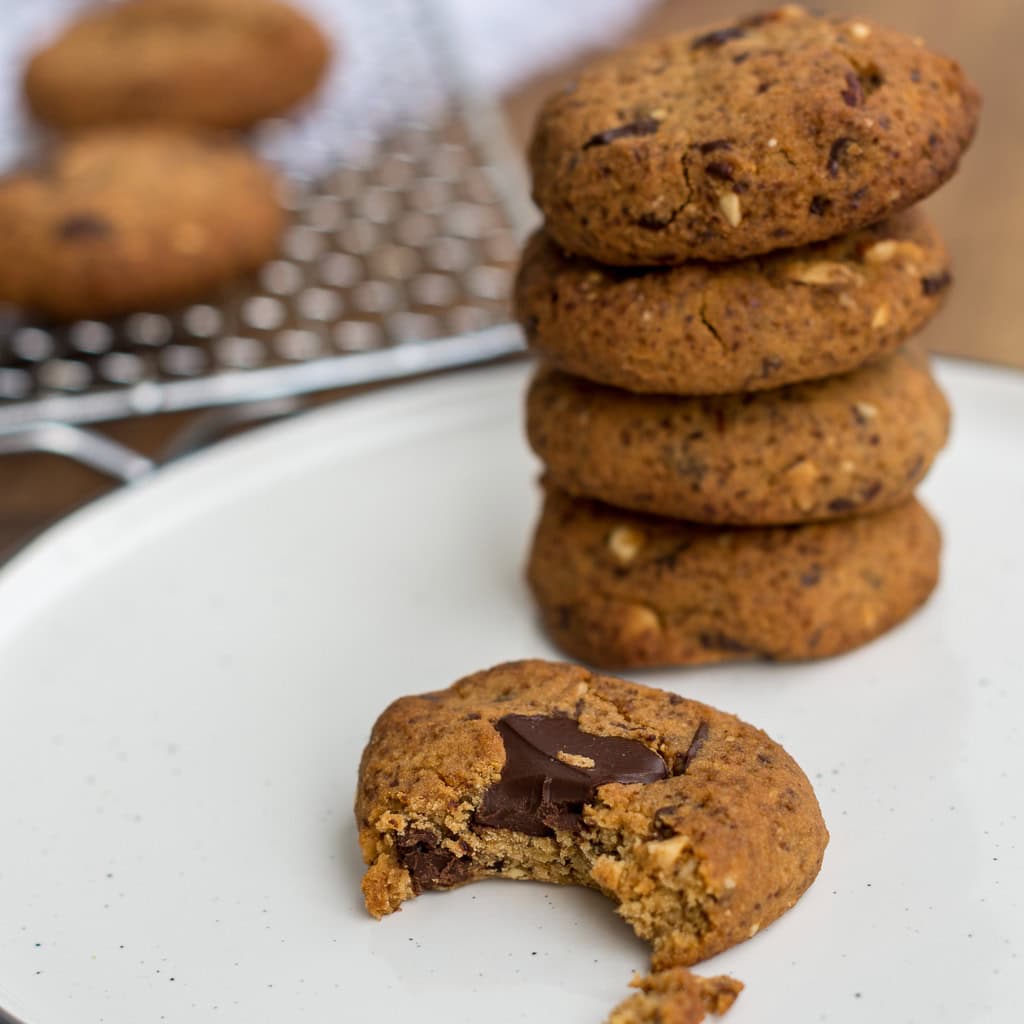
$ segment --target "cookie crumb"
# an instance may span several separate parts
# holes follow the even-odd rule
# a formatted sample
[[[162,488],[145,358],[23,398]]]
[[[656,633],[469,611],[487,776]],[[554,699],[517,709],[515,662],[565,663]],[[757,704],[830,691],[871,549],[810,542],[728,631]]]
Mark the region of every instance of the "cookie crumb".
[[[699,1024],[708,1014],[721,1015],[729,1010],[744,987],[742,983],[727,976],[706,978],[698,976],[681,966],[643,976],[635,975],[629,986],[641,990],[616,1006],[605,1024]]]

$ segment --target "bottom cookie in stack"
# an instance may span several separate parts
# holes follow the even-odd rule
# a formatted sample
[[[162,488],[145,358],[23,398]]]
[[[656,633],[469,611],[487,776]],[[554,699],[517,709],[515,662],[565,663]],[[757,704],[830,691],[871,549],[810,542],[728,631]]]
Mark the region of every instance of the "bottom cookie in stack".
[[[827,522],[764,528],[712,527],[622,510],[590,500],[573,498],[549,486],[529,560],[528,575],[547,633],[562,650],[574,657],[602,667],[646,667],[701,664],[746,659],[801,660],[835,655],[862,645],[892,628],[925,602],[939,580],[940,531],[916,498],[880,513]]]

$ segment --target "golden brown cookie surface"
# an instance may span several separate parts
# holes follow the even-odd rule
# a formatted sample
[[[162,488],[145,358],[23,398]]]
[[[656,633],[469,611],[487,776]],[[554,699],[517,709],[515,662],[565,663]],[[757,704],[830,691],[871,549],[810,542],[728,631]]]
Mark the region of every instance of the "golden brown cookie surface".
[[[532,447],[545,464],[549,480],[562,491],[638,511],[710,524],[765,525],[809,522],[883,510],[907,500],[930,467],[948,436],[949,409],[923,354],[913,346],[846,375],[748,394],[695,397],[636,395],[541,368],[531,387],[527,404],[527,430]]]
[[[890,352],[928,321],[942,302],[950,280],[949,257],[940,237],[921,212],[914,210],[853,233],[818,244],[729,264],[692,263],[644,272],[608,267],[567,254],[541,231],[527,245],[516,285],[516,310],[532,348],[560,370],[634,392],[670,394],[720,394],[759,390],[846,372]]]
[[[713,663],[762,657],[777,660],[811,659],[839,654],[874,639],[907,617],[928,598],[938,579],[941,536],[935,523],[915,499],[890,511],[832,522],[762,529],[706,527],[624,511],[550,490],[534,539],[527,572],[548,635],[568,655],[602,667],[629,668]]]
[[[793,905],[817,874],[828,837],[810,782],[789,755],[763,733],[729,715],[670,693],[596,675],[576,666],[538,661],[509,663],[462,679],[447,690],[397,700],[379,717],[361,762],[356,808],[362,851],[368,867],[362,888],[369,912],[382,917],[422,890],[447,888],[482,877],[529,878],[595,887],[616,901],[620,913],[641,937],[653,943],[655,968],[694,963],[753,935]]]
[[[731,260],[827,238],[870,224],[923,198],[950,177],[974,133],[980,100],[956,62],[927,50],[919,41],[866,20],[812,15],[791,4],[718,27],[637,45],[592,66],[541,109],[530,153],[535,198],[546,218],[549,233],[567,250],[616,266],[675,264],[691,259]]]
[[[77,137],[55,150],[48,160],[33,170],[18,172],[0,180],[0,299],[54,318],[104,317],[146,308],[161,308],[202,296],[225,280],[259,266],[274,255],[285,220],[277,199],[277,178],[235,141],[165,129],[107,129]]]
[[[283,113],[314,90],[327,66],[330,48],[320,31],[302,13],[276,0],[132,0],[88,12],[32,59],[26,72],[25,91],[30,107],[39,118],[62,129],[75,129],[114,123],[157,121],[209,128],[244,128],[261,119]]]

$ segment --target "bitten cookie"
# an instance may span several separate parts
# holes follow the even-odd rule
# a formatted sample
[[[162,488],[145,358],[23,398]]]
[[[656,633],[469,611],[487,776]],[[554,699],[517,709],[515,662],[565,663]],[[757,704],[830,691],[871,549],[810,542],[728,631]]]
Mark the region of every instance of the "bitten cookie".
[[[156,121],[211,128],[244,128],[263,118],[282,114],[316,88],[329,61],[329,47],[323,35],[308,18],[284,3],[268,0],[133,0],[87,12],[50,45],[34,56],[26,70],[25,91],[30,108],[41,119],[64,130],[114,123]]]
[[[722,394],[760,390],[846,372],[892,351],[905,339],[919,330],[940,307],[950,281],[949,256],[939,235],[920,211],[914,209],[859,231],[818,244],[729,264],[692,263],[643,272],[607,267],[566,253],[542,231],[527,244],[516,282],[516,313],[533,348],[559,369],[578,376],[637,392],[669,394]]]
[[[765,525],[807,522],[883,510],[907,500],[928,470],[948,435],[949,409],[921,351],[912,346],[849,374],[757,393],[693,398],[632,394],[542,368],[529,389],[526,425],[531,446],[546,465],[548,479],[562,491],[634,510],[710,524]]]
[[[925,49],[918,40],[865,20],[815,15],[793,4],[711,29],[637,45],[594,65],[541,109],[530,151],[534,197],[546,217],[548,232],[566,249],[615,266],[674,264],[691,259],[730,260],[825,239],[876,221],[927,196],[952,175],[975,130],[980,98],[956,62]]]
[[[915,499],[890,511],[828,523],[765,529],[715,529],[623,511],[549,490],[528,564],[528,576],[547,634],[565,653],[597,666],[618,668],[701,664],[762,657],[778,660],[802,660],[839,654],[866,643],[902,621],[926,600],[938,580],[940,539],[938,527]]]
[[[618,903],[618,912],[652,947],[655,968],[692,964],[746,939],[788,910],[816,877],[828,836],[811,785],[794,760],[765,734],[727,714],[667,692],[593,674],[578,666],[523,660],[464,678],[447,689],[397,700],[379,717],[361,761],[356,807],[361,849],[368,868],[362,886],[368,911],[380,918],[417,894],[487,877],[522,878],[595,887]]]
[[[238,144],[219,137],[199,137],[166,129],[109,129],[75,138],[56,150],[42,166],[0,179],[0,299],[54,318],[104,317],[146,308],[161,308],[202,296],[222,282],[258,266],[274,255],[284,224],[273,173]]]

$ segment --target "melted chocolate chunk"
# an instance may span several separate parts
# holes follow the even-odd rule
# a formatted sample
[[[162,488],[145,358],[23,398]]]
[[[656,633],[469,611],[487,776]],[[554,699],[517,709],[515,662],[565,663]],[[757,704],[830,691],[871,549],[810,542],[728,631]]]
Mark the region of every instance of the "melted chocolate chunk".
[[[438,836],[428,831],[411,829],[396,838],[397,859],[409,873],[414,891],[417,895],[424,891],[448,888],[466,880],[470,872],[470,858],[459,858],[455,853],[442,847]]]
[[[550,836],[555,830],[578,831],[582,823],[582,811],[600,786],[613,782],[628,784],[648,783],[669,777],[664,759],[640,742],[618,737],[602,737],[582,732],[574,719],[564,716],[538,716],[508,715],[494,723],[504,743],[506,759],[499,781],[488,789],[473,819],[476,826],[508,829],[529,835]]]
[[[707,47],[716,48],[720,47],[731,40],[740,38],[747,34],[743,27],[733,26],[707,33],[697,37],[691,42],[691,50],[694,50]]]
[[[732,147],[730,142],[725,139],[713,139],[698,145],[699,152],[704,155],[720,150],[730,150]]]
[[[110,234],[113,230],[110,222],[103,218],[89,214],[80,214],[67,217],[56,226],[55,232],[61,240],[74,240],[103,237]]]
[[[593,147],[606,145],[620,138],[643,136],[654,134],[659,130],[660,122],[654,118],[643,117],[632,122],[597,133],[585,142],[582,149],[586,150]]]

